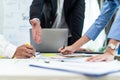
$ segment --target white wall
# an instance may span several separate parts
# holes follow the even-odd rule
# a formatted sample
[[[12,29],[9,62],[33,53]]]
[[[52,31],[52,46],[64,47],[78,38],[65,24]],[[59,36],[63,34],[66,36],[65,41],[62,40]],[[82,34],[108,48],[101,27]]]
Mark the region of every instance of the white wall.
[[[4,20],[3,15],[3,11],[4,13],[3,8],[3,0],[0,0],[0,34],[4,33],[3,32],[3,18]]]
[[[20,45],[26,42],[27,42],[31,41],[29,39],[29,28],[31,28],[31,25],[29,23],[29,7],[32,1],[33,0],[0,0],[0,33],[2,33],[2,28],[4,29],[3,32],[4,36],[12,43],[15,45]],[[98,7],[97,0],[85,0],[86,2],[86,11],[85,16],[86,14],[84,28],[83,33],[83,35],[86,31],[92,24],[95,20],[99,14],[100,12]],[[105,38],[104,30],[100,35],[96,40],[97,41],[92,42],[92,41],[86,45],[85,46],[85,47],[95,49],[93,48],[97,48],[97,49],[101,47]],[[98,43],[99,41],[99,45]]]
[[[88,27],[92,27],[91,26],[94,22],[100,13],[99,7],[97,1],[98,0],[84,0],[86,1],[86,5],[85,18],[84,26],[83,30],[83,34],[90,28]],[[88,48],[93,50],[98,51],[100,47],[101,48],[102,47],[106,36],[105,33],[104,29],[100,34],[95,41],[91,41],[82,47]]]
[[[30,41],[29,38],[30,40],[29,35],[29,30],[31,27],[31,25],[29,23],[29,7],[32,1],[33,0],[3,0],[4,13],[3,17],[4,15],[4,20],[3,27],[4,31],[3,32],[4,36],[12,43],[15,45],[20,45]]]

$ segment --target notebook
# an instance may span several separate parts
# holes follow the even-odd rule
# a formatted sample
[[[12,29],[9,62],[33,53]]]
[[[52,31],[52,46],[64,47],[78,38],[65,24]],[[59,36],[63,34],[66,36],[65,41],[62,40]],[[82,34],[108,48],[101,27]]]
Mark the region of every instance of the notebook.
[[[57,53],[59,48],[63,46],[65,44],[67,44],[68,38],[68,29],[55,29],[51,28],[47,29],[49,28],[45,28],[41,30],[43,31],[42,32],[41,43],[39,45],[35,43],[35,42],[32,37],[32,33],[30,28],[30,40],[31,46],[32,44],[35,48],[37,52],[46,53]]]

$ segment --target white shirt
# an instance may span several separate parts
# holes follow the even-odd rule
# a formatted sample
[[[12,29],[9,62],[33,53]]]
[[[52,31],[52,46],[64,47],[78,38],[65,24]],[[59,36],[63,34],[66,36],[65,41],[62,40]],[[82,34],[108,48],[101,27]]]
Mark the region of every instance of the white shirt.
[[[12,58],[15,52],[17,47],[13,45],[6,40],[3,35],[0,35],[0,56],[10,58]]]
[[[57,0],[57,11],[56,12],[57,16],[53,25],[52,28],[67,28],[67,25],[65,19],[63,10],[64,0]]]
[[[56,14],[57,14],[57,16],[54,23],[53,23],[52,28],[68,28],[68,26],[65,20],[65,16],[64,17],[63,6],[64,6],[64,0],[57,0],[57,11]],[[71,34],[70,31],[69,31],[69,34],[68,37],[71,37]],[[69,30],[69,29],[68,29]]]

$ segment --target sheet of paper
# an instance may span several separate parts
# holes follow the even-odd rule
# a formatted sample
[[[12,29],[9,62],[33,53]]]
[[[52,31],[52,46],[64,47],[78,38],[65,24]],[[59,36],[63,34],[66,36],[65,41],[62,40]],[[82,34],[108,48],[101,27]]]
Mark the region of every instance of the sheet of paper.
[[[78,63],[70,62],[72,63],[68,62],[64,62],[52,61],[49,63],[44,63],[44,60],[43,63],[31,63],[30,66],[39,68],[48,69],[60,71],[62,71],[78,74],[82,74],[84,75],[97,77],[106,75],[112,73],[120,71],[120,62],[116,61],[106,62],[84,62]]]

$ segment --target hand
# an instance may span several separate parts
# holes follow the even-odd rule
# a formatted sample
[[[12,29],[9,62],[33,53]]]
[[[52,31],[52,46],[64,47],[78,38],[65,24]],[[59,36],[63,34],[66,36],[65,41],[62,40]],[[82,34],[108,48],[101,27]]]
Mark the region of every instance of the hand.
[[[114,60],[114,58],[115,56],[109,53],[105,53],[100,55],[94,56],[93,56],[87,59],[88,62],[95,62],[108,61]]]
[[[19,46],[16,50],[15,54],[14,54],[13,58],[29,58],[34,56],[35,55],[35,51],[37,51],[32,47],[34,46],[29,45],[31,46],[21,45],[23,46]]]
[[[33,40],[38,44],[40,44],[41,40],[39,39],[41,39],[41,35],[42,31],[41,29],[40,22],[34,19],[30,20],[30,22],[32,26],[32,32]]]
[[[57,50],[64,55],[71,54],[75,52],[76,50],[72,45],[71,46],[63,47],[65,48],[62,47]]]

